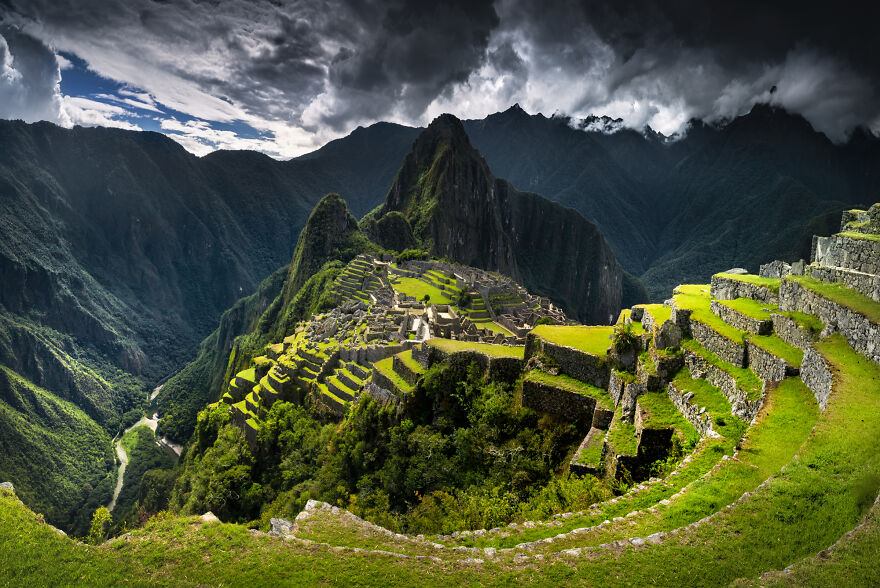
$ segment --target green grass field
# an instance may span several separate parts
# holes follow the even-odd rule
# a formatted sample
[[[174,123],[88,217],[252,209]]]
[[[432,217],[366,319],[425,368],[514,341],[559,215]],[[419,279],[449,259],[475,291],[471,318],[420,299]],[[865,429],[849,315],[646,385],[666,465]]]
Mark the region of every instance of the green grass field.
[[[392,287],[398,292],[413,297],[417,300],[421,301],[425,295],[429,296],[429,302],[436,304],[450,304],[452,302],[440,289],[417,278],[399,277],[392,283]]]
[[[428,344],[448,353],[454,353],[464,351],[474,351],[486,354],[492,357],[509,357],[523,359],[524,355],[524,347],[500,345],[434,338],[427,341]]]
[[[611,345],[611,336],[614,328],[610,326],[568,326],[540,325],[531,330],[534,334],[546,341],[560,345],[572,347],[593,355],[604,357],[607,350]]]

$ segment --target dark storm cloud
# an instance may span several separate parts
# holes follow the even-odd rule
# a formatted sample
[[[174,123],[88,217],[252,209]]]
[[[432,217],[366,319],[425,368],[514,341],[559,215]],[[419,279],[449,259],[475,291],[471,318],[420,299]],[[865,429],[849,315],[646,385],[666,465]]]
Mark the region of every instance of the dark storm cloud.
[[[880,19],[878,3],[855,8],[790,2],[596,1],[540,2],[517,0],[435,2],[424,0],[225,0],[0,0],[0,17],[49,48],[76,54],[99,74],[142,90],[165,106],[208,121],[241,121],[274,137],[278,153],[298,153],[361,124],[383,119],[420,125],[444,110],[471,117],[484,116],[519,101],[526,110],[582,116],[592,113],[623,117],[625,125],[637,128],[650,125],[667,134],[683,131],[691,117],[717,122],[745,112],[756,102],[768,101],[798,112],[834,140],[842,140],[859,123],[880,130],[880,54],[873,45],[874,28]]]

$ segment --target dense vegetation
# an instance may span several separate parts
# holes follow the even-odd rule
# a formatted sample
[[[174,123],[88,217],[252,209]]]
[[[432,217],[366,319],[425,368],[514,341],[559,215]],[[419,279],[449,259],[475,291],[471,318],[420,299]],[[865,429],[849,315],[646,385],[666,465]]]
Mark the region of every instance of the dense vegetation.
[[[250,452],[239,431],[229,426],[225,406],[204,411],[199,417],[194,449],[188,454],[172,498],[172,507],[186,513],[214,512],[224,520],[249,521],[259,519],[265,524],[272,515],[294,518],[310,497],[338,504],[383,525],[412,532],[439,532],[462,528],[487,528],[518,518],[547,516],[554,512],[587,506],[610,492],[592,477],[557,476],[566,457],[582,437],[573,425],[560,423],[518,405],[515,385],[487,381],[474,364],[467,368],[444,363],[431,369],[407,405],[400,411],[364,395],[341,425],[320,422],[307,408],[289,403],[275,403],[265,419],[256,452]]]

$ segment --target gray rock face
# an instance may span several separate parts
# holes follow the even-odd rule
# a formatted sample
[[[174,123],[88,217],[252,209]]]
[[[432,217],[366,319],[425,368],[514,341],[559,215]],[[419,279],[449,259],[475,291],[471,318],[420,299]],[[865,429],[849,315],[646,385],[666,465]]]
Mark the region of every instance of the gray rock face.
[[[278,536],[282,537],[291,534],[294,527],[294,523],[282,518],[271,518],[270,523],[271,529],[269,533],[270,536]]]
[[[14,487],[12,483],[10,482],[2,482],[4,483],[0,483],[0,489],[10,490],[8,491],[14,492]]]

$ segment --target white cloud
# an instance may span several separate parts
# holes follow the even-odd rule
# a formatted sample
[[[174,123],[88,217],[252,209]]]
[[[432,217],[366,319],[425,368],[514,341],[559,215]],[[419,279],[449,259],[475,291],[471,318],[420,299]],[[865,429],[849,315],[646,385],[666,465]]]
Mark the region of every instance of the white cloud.
[[[142,130],[140,126],[120,118],[131,116],[130,112],[121,107],[94,100],[78,97],[64,96],[63,101],[63,108],[72,123],[76,125],[87,126],[99,126],[120,128],[130,130]]]

